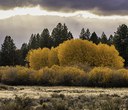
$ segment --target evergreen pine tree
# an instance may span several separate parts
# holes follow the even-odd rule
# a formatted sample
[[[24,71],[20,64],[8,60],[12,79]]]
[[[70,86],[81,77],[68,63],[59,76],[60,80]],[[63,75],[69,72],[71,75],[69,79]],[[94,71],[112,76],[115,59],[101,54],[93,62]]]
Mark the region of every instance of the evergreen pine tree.
[[[90,36],[90,32],[88,28],[85,32],[85,30],[86,29],[82,28],[79,38],[83,40],[89,40]]]
[[[57,23],[59,24],[53,29],[51,37],[52,37],[54,45],[54,47],[58,46],[61,42],[62,43],[67,40],[71,39],[71,36],[69,36],[68,28],[67,27],[65,24],[63,26],[61,23]],[[71,32],[70,34],[71,35]]]
[[[68,40],[74,39],[73,38],[73,36],[71,32],[69,30],[68,35]]]
[[[14,66],[17,64],[16,57],[17,57],[16,54],[17,56],[16,51],[16,47],[14,43],[12,38],[10,36],[6,36],[3,45],[2,43],[1,52],[1,65],[4,66],[8,66],[6,65],[10,66]]]
[[[2,66],[2,62],[1,55],[1,50],[0,52],[0,66]]]
[[[114,39],[113,35],[110,35],[110,36],[108,40],[108,44],[111,45],[113,44],[113,39]]]
[[[45,47],[50,48],[53,46],[52,38],[51,37],[48,29],[46,27],[46,30],[45,28],[41,34],[40,41],[40,47],[43,48]]]
[[[90,33],[89,29],[87,29],[85,34],[88,41],[90,38],[91,33]]]
[[[94,32],[93,32],[90,38],[90,42],[91,41],[96,44],[98,44],[100,42],[98,37],[96,33]]]
[[[40,35],[38,32],[35,36],[36,40],[36,48],[40,48],[40,38],[41,40]]]
[[[28,53],[29,49],[27,43],[23,43],[20,50],[21,52],[21,65],[25,66],[26,62],[26,57]]]
[[[116,31],[114,37],[113,41],[115,46],[118,51],[119,51],[121,57],[122,56],[125,60],[125,66],[128,66],[128,29],[127,25],[123,24],[122,25],[118,27],[117,32]]]
[[[101,38],[101,43],[106,44],[108,44],[108,40],[107,37],[103,31]]]
[[[40,35],[38,34],[34,34],[36,35],[32,34],[29,41],[28,46],[29,46],[29,50],[34,49],[36,49],[40,47]]]

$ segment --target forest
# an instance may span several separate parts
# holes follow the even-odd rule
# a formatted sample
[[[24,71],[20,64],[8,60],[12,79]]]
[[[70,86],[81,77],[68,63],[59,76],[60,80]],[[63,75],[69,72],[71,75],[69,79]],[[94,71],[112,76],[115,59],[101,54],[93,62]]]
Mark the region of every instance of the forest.
[[[1,47],[0,56],[0,82],[4,84],[13,85],[30,85],[61,86],[87,86],[110,87],[126,87],[128,84],[128,70],[126,69],[128,65],[128,29],[127,25],[123,24],[118,27],[114,35],[110,35],[110,37],[106,36],[104,32],[102,33],[101,38],[97,36],[96,32],[91,33],[88,29],[82,29],[80,33],[79,38],[74,38],[72,34],[68,29],[68,27],[64,24],[58,23],[51,33],[51,35],[47,28],[44,29],[41,34],[37,33],[38,34],[32,34],[28,43],[22,43],[21,49],[17,49],[13,40],[10,36],[6,36],[4,41]]]

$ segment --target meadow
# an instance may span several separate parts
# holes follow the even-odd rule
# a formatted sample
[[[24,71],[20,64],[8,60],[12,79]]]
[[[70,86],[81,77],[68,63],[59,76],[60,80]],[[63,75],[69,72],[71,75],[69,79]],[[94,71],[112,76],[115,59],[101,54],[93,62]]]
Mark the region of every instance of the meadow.
[[[55,48],[47,49],[49,48],[42,48],[44,49],[39,48],[34,50],[30,50],[26,58],[29,63],[28,67],[26,66],[1,66],[0,69],[0,110],[60,110],[128,110],[128,89],[122,87],[128,87],[128,70],[124,66],[124,58],[120,57],[118,52],[114,46],[109,46],[105,44],[100,44],[96,45],[91,42],[82,40],[76,40],[71,40],[67,41]]]
[[[46,110],[128,110],[128,89],[124,88],[110,88],[106,89],[100,88],[95,88],[77,87],[60,87],[62,86],[56,87],[52,87],[30,86],[32,87],[24,86],[9,86],[1,85],[0,88],[0,110]]]
[[[118,70],[108,68],[106,67],[97,67],[91,68],[86,65],[77,67],[78,66],[64,67],[63,67],[55,65],[50,68],[46,67],[39,70],[34,70],[29,68],[17,66],[18,67],[1,67],[0,70],[0,79],[1,83],[0,88],[0,110],[56,110],[128,110],[128,88],[124,88],[122,87],[127,87],[128,82],[127,78],[128,70],[126,69],[116,69]]]

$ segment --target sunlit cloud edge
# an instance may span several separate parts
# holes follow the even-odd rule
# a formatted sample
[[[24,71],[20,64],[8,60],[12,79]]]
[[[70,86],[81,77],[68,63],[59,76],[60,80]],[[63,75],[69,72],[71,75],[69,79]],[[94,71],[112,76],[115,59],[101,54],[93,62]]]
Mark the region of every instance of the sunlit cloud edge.
[[[91,13],[91,11],[77,11],[72,13],[68,12],[69,13],[60,12],[52,11],[48,11],[42,8],[39,7],[41,6],[37,6],[35,7],[28,8],[28,7],[21,8],[17,7],[11,10],[0,10],[0,19],[4,19],[19,15],[25,15],[40,16],[52,16],[67,17],[80,17],[84,18],[97,19],[115,19],[113,20],[118,19],[128,19],[128,18],[127,14],[126,16],[115,15],[107,16],[101,16]]]

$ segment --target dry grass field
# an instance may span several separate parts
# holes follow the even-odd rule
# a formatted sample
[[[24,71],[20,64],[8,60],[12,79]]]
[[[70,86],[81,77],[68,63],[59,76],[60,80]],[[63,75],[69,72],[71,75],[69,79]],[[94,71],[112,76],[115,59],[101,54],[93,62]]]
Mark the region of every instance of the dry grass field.
[[[46,110],[128,110],[128,89],[126,88],[95,88],[77,87],[39,87],[33,86],[29,87],[21,86],[15,87],[17,86],[7,86],[1,85],[0,88],[0,110]]]

